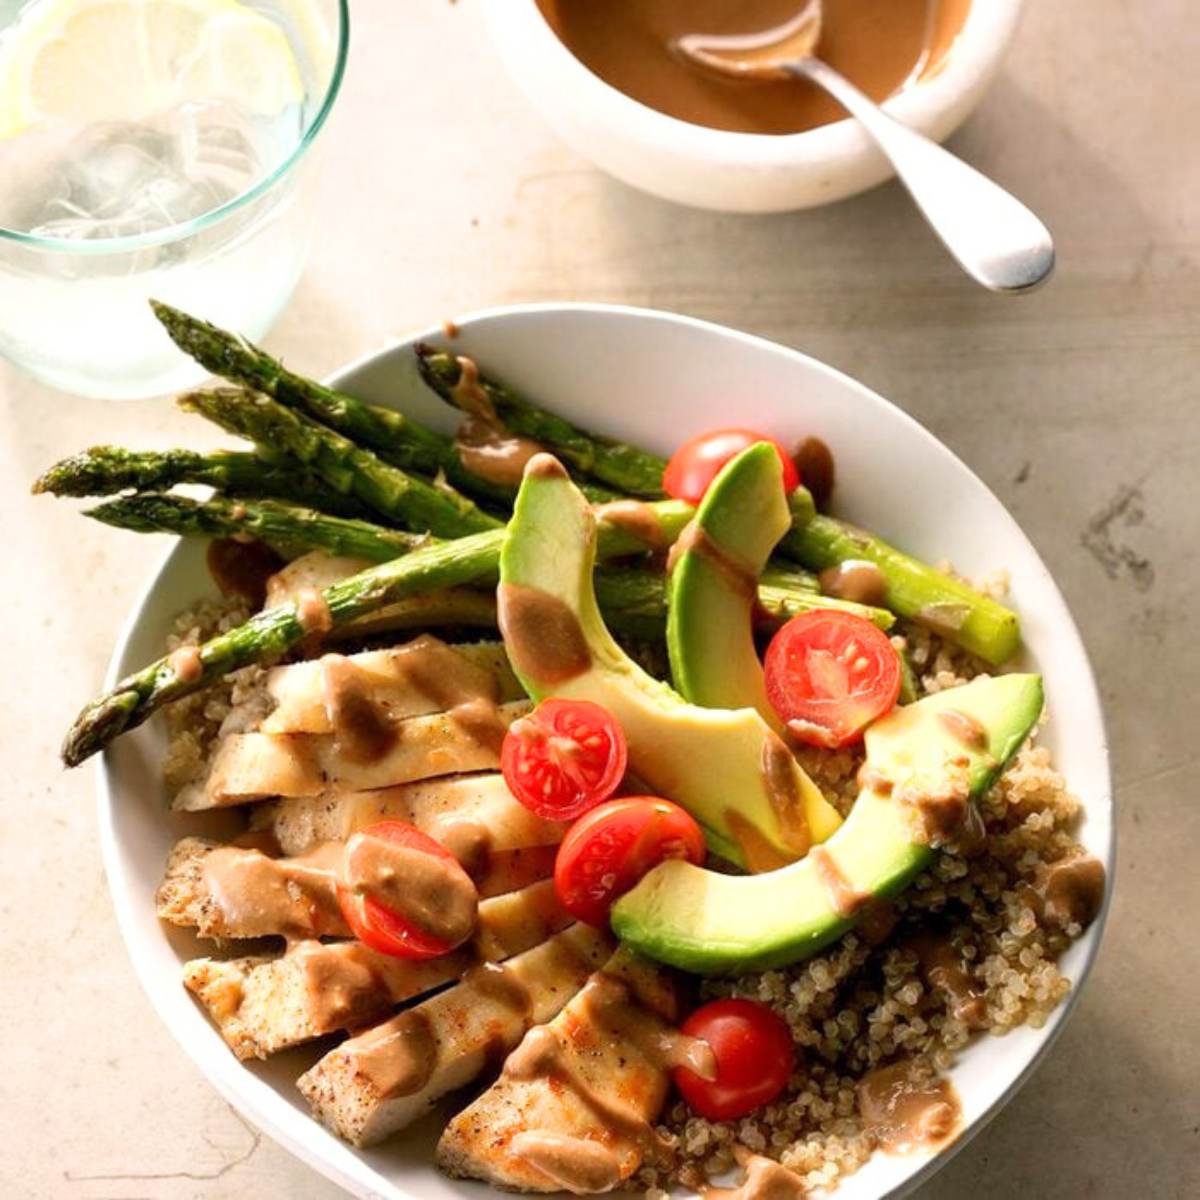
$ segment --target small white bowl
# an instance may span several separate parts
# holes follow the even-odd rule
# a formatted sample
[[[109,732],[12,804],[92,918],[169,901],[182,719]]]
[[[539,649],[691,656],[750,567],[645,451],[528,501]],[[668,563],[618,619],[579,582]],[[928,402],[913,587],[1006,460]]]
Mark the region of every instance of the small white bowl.
[[[715,130],[681,121],[633,100],[592,73],[562,44],[533,0],[484,0],[484,9],[494,41],[512,78],[567,144],[620,180],[666,199],[697,207],[736,212],[773,212],[809,208],[849,197],[883,182],[893,174],[890,165],[855,121],[845,120],[793,135],[763,135]],[[950,135],[975,108],[997,71],[1017,26],[1023,0],[974,0],[962,32],[938,73],[887,101],[883,107],[898,119],[940,141]]]
[[[950,559],[968,575],[1010,568],[1029,666],[1044,672],[1051,721],[1043,738],[1087,811],[1080,839],[1112,872],[1114,848],[1108,753],[1096,686],[1075,625],[1051,576],[1014,520],[978,478],[940,442],[899,409],[840,373],[796,351],[706,322],[650,310],[584,304],[505,307],[459,319],[458,349],[571,421],[667,453],[689,435],[736,420],[790,443],[814,432],[830,442],[839,466],[838,511],[927,560]],[[358,1152],[312,1121],[294,1083],[320,1050],[299,1048],[262,1063],[239,1064],[180,981],[183,962],[212,952],[212,945],[157,921],[153,902],[169,849],[183,833],[216,832],[219,814],[169,814],[161,778],[166,733],[157,719],[117,741],[100,761],[98,799],[102,850],[116,915],[138,976],[164,1023],[222,1095],[254,1125],[354,1195],[375,1200],[482,1200],[482,1188],[444,1178],[432,1167],[432,1149],[441,1126],[435,1116],[372,1151]],[[966,1049],[952,1074],[964,1107],[964,1132],[937,1156],[875,1157],[836,1191],[838,1200],[878,1200],[902,1195],[935,1172],[1013,1095],[1048,1049],[1078,997],[1102,935],[1103,915],[1060,961],[1073,989],[1041,1030],[1023,1026],[1004,1038],[981,1039]],[[200,542],[176,542],[119,636],[105,686],[160,656],[173,616],[214,591]],[[442,341],[437,326],[364,357],[334,375],[331,383],[376,404],[399,406],[412,418],[450,432],[456,415],[419,382],[411,346],[418,340]]]

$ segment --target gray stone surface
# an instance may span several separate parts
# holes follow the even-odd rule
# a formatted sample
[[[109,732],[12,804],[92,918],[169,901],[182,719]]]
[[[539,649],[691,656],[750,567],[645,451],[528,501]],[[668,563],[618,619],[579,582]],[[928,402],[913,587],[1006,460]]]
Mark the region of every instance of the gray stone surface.
[[[559,146],[499,72],[473,4],[360,2],[347,87],[328,137],[322,228],[302,288],[268,343],[307,371],[319,374],[408,328],[482,305],[537,299],[599,299],[660,306],[722,321],[795,345],[848,371],[910,411],[963,456],[1011,508],[1050,563],[1080,623],[1102,681],[1115,753],[1122,839],[1115,908],[1095,975],[1061,1043],[1024,1092],[923,1194],[932,1200],[956,1197],[1181,1197],[1200,1195],[1200,1049],[1193,1034],[1199,969],[1195,709],[1200,660],[1190,606],[1198,570],[1200,311],[1200,32],[1188,0],[1057,0],[1031,5],[1013,57],[955,148],[1032,202],[1058,234],[1061,267],[1051,287],[1025,300],[993,299],[959,277],[893,185],[826,211],[755,219],[683,211],[626,190]],[[9,611],[2,727],[7,795],[0,807],[0,1021],[6,1052],[0,1080],[0,1195],[45,1200],[333,1197],[337,1190],[238,1120],[161,1028],[136,984],[115,928],[96,847],[91,770],[63,774],[54,755],[63,727],[99,681],[115,631],[162,545],[82,522],[66,505],[27,496],[27,481],[54,458],[100,439],[156,447],[196,438],[198,426],[161,401],[106,405],[53,393],[0,366],[0,474],[4,520],[3,591]]]

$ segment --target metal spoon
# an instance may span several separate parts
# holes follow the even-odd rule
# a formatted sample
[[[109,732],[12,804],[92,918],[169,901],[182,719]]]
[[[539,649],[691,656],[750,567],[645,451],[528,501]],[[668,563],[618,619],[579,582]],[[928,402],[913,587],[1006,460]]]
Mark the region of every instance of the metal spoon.
[[[731,36],[692,34],[679,38],[674,47],[690,61],[712,71],[748,81],[776,80],[790,76],[807,78],[828,92],[866,129],[889,160],[932,228],[965,271],[982,285],[997,292],[1022,292],[1040,285],[1052,272],[1055,258],[1052,236],[1038,217],[1008,192],[941,146],[886,114],[872,99],[815,55],[822,28],[822,0],[810,0],[794,19],[761,33]]]

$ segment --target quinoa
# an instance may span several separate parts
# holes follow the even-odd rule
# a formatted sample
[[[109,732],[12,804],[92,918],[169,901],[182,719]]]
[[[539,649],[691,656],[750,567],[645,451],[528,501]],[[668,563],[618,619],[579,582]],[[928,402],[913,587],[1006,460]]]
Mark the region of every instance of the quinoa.
[[[1082,930],[1075,924],[1063,931],[1045,924],[1029,901],[1029,886],[1038,868],[1072,853],[1081,806],[1034,735],[979,804],[988,834],[983,852],[969,859],[945,852],[892,903],[897,925],[882,944],[868,945],[862,933],[852,931],[819,956],[793,966],[700,985],[701,1000],[737,995],[766,1003],[787,1021],[798,1049],[798,1069],[777,1101],[736,1122],[713,1122],[700,1117],[678,1098],[663,1113],[659,1130],[676,1152],[671,1165],[646,1165],[635,1180],[650,1200],[661,1200],[674,1184],[696,1189],[736,1167],[735,1146],[780,1160],[810,1189],[830,1189],[865,1163],[877,1147],[858,1114],[857,1085],[867,1072],[900,1059],[912,1060],[915,1070],[944,1075],[977,1032],[955,1017],[949,996],[930,985],[907,939],[920,930],[934,930],[956,945],[980,1003],[975,1016],[983,1035],[1002,1036],[1023,1023],[1039,1028],[1070,990],[1056,960]],[[926,629],[900,621],[893,641],[909,658],[922,696],[956,686],[986,672],[987,666]],[[856,774],[864,756],[860,747],[830,752],[806,747],[798,753],[802,765],[843,816],[857,796]],[[1008,579],[1001,573],[984,583],[983,591],[1003,597]]]
[[[164,779],[173,797],[204,779],[220,734],[233,731],[234,723],[240,729],[250,728],[266,713],[266,668],[249,666],[232,673],[167,707],[165,714],[168,736],[168,747],[163,766]],[[197,645],[218,634],[237,627],[249,619],[251,611],[244,601],[233,599],[205,599],[176,617],[165,647],[169,653],[182,646]]]

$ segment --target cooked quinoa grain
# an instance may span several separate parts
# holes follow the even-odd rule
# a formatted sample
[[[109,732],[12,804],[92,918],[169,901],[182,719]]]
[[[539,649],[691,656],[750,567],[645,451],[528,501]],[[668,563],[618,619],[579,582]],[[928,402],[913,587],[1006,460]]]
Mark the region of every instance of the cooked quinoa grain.
[[[877,1147],[858,1116],[857,1083],[868,1071],[900,1059],[914,1060],[918,1069],[945,1073],[974,1035],[1003,1035],[1025,1023],[1039,1028],[1070,989],[1055,961],[1082,929],[1061,931],[1043,924],[1029,896],[1037,868],[1072,853],[1081,806],[1052,764],[1050,752],[1032,742],[1024,747],[980,805],[989,835],[982,853],[968,860],[946,852],[891,905],[897,922],[883,944],[868,945],[863,932],[851,932],[821,955],[792,967],[701,985],[701,999],[735,995],[767,1003],[788,1022],[800,1052],[800,1067],[777,1102],[731,1124],[706,1121],[677,1100],[666,1109],[659,1131],[677,1146],[674,1165],[643,1168],[637,1181],[650,1199],[677,1185],[695,1189],[736,1167],[734,1146],[778,1159],[812,1189],[829,1188],[864,1164]],[[954,648],[928,630],[901,621],[895,641],[908,654],[922,695],[957,686],[986,671],[986,664]],[[952,997],[930,983],[911,944],[915,933],[932,931],[958,951],[972,997],[969,1025]],[[843,816],[855,800],[862,748],[830,752],[806,748],[799,753],[801,763]],[[1002,598],[1008,581],[1002,573],[984,583],[988,593]]]
[[[243,729],[265,714],[267,702],[265,688],[266,668],[249,665],[166,707],[165,714],[168,733],[168,748],[163,767],[164,779],[172,796],[203,779],[220,734],[233,731],[226,722],[237,721]],[[197,645],[216,635],[246,623],[252,612],[241,600],[202,600],[175,619],[165,644],[168,653],[186,645]]]

